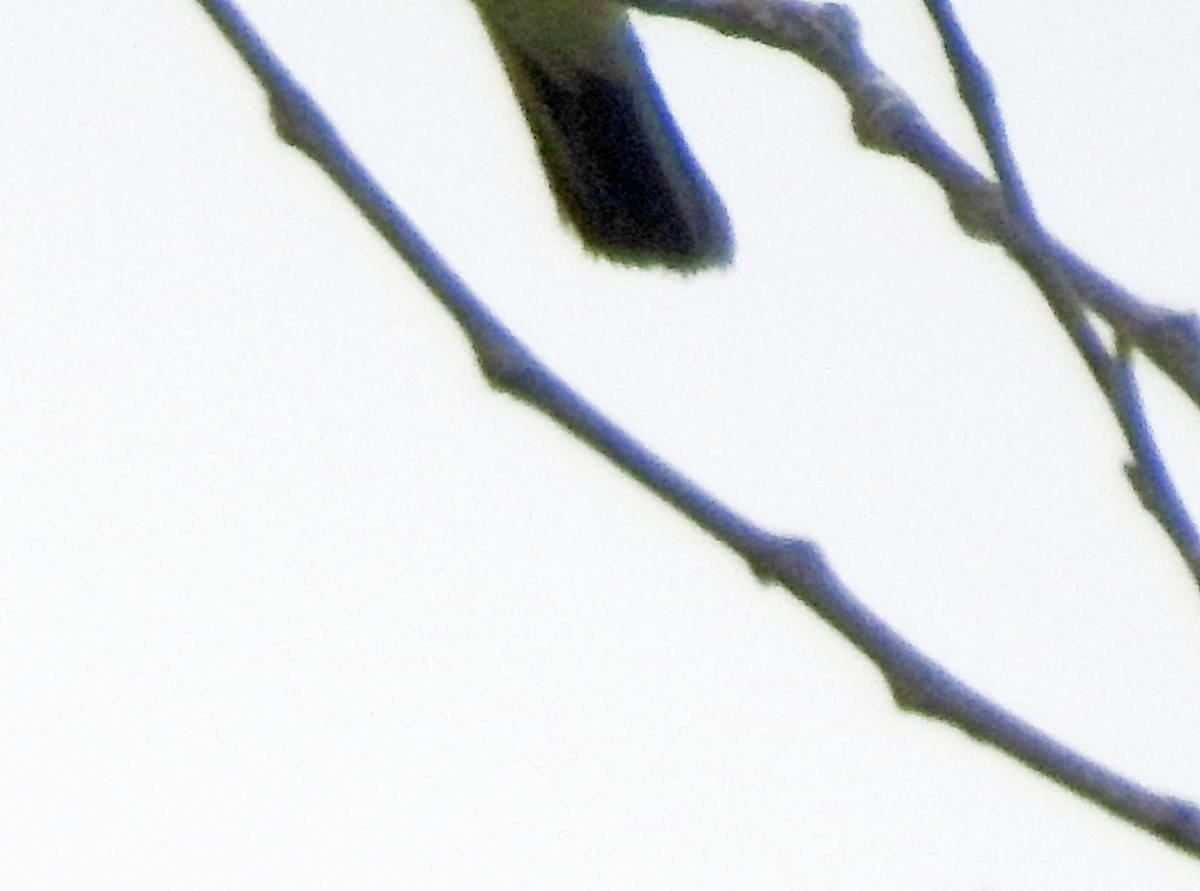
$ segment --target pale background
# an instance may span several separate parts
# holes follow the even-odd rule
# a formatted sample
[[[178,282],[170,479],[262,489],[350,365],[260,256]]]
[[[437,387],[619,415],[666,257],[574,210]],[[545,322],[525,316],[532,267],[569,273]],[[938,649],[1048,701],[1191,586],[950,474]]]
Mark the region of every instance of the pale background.
[[[948,728],[898,714],[873,668],[781,590],[759,586],[740,562],[536,413],[485,387],[456,328],[312,164],[272,137],[260,92],[197,6],[185,1],[69,2],[0,6],[0,887],[10,888],[823,889],[1192,889],[1200,866]],[[1123,483],[1116,426],[1035,290],[1000,252],[960,235],[932,183],[908,165],[857,148],[840,94],[802,62],[680,22],[637,21],[670,103],[732,213],[740,248],[732,271],[681,279],[594,262],[558,222],[506,84],[467,0],[255,0],[244,7],[438,249],[541,357],[667,459],[770,530],[813,537],[860,596],[955,672],[1063,740],[1160,791],[1200,800],[1200,596]],[[1138,294],[1176,308],[1198,308],[1200,16],[1185,3],[973,2],[961,12],[997,82],[1014,146],[1048,228]],[[918,2],[855,2],[871,53],[971,158],[980,157]],[[1200,422],[1161,388],[1152,407],[1193,507],[1200,510]]]

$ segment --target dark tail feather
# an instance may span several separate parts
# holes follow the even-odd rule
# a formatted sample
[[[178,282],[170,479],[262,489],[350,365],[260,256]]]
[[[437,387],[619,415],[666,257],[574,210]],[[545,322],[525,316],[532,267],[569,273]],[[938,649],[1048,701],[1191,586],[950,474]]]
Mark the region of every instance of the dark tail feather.
[[[561,210],[592,249],[621,261],[689,269],[729,262],[733,247],[726,211],[686,145],[651,76],[633,31],[627,24],[624,51],[631,53],[643,76],[633,79],[608,79],[588,71],[573,70],[568,77],[549,73],[511,44],[501,47],[510,75],[536,139],[537,146]]]

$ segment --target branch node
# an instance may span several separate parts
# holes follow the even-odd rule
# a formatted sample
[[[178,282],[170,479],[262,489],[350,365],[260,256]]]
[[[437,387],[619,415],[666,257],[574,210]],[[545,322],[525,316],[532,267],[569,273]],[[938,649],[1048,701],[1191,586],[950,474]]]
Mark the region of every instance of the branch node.
[[[764,583],[787,581],[810,590],[818,586],[832,574],[819,547],[809,540],[791,537],[772,535],[756,545],[749,555],[748,563],[757,578]]]
[[[904,712],[954,723],[952,716],[953,710],[948,703],[948,690],[955,685],[945,673],[926,660],[917,658],[910,660],[894,670],[885,671],[885,678],[897,708]],[[968,722],[963,722],[959,727],[974,737]]]
[[[815,18],[821,32],[828,37],[826,45],[837,50],[832,55],[844,60],[853,60],[857,62],[866,59],[861,40],[861,27],[852,9],[844,5],[835,3],[826,3],[817,8]]]
[[[855,84],[855,93],[852,100],[852,128],[859,143],[865,147],[885,154],[912,157],[921,140],[917,134],[928,130],[928,125],[914,103],[892,80],[876,69]]]
[[[298,88],[287,89],[271,89],[270,94],[270,116],[277,134],[284,142],[312,157],[318,157],[321,146],[328,142],[328,124],[308,95]]]
[[[521,395],[530,392],[528,383],[535,364],[525,349],[510,337],[500,336],[473,336],[472,340],[477,362],[485,378],[491,387],[500,392]]]
[[[1004,193],[999,185],[990,181],[980,181],[965,189],[946,189],[952,215],[965,233],[976,240],[987,243],[1001,243],[1007,241],[1012,228],[1009,206]]]

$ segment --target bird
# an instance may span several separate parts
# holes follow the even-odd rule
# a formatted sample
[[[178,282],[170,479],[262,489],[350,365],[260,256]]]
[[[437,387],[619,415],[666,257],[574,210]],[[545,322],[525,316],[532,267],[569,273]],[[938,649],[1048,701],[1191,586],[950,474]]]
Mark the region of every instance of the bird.
[[[615,0],[472,0],[503,65],[532,135],[560,214],[576,230],[590,252],[627,264],[662,267],[684,272],[730,263],[734,243],[726,209],[687,145],[662,96],[624,6]]]

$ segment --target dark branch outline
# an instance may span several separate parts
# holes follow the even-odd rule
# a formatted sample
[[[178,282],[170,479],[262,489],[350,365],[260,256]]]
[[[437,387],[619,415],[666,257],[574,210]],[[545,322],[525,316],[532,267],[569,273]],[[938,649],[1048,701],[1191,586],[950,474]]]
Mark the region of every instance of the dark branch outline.
[[[905,158],[931,176],[942,188],[963,231],[975,239],[1000,245],[1031,277],[1084,360],[1111,408],[1133,456],[1125,470],[1139,500],[1169,536],[1200,590],[1200,537],[1149,433],[1139,401],[1127,399],[1118,363],[1092,328],[1084,309],[1093,311],[1112,327],[1118,340],[1148,356],[1200,409],[1200,318],[1147,304],[1088,265],[1039,226],[1006,140],[989,77],[969,45],[946,0],[925,0],[952,66],[960,92],[998,174],[999,185],[978,172],[931,128],[910,98],[869,60],[860,40],[857,22],[846,7],[774,0],[628,0],[634,6],[652,13],[694,20],[730,36],[744,37],[800,56],[835,81],[849,101],[855,134],[865,147]]]
[[[393,246],[461,325],[491,386],[542,410],[743,557],[760,580],[780,583],[836,628],[880,668],[899,707],[946,722],[995,747],[1128,822],[1200,857],[1200,808],[1182,799],[1158,795],[1074,752],[966,686],[908,643],[846,589],[810,541],[771,534],[741,517],[672,468],[590,406],[544,366],[468,290],[365,171],[313,103],[229,0],[197,0],[267,92],[279,136],[311,157],[338,184],[377,231]],[[939,169],[926,168],[927,154],[911,158],[945,185],[961,220],[977,220],[968,231],[987,237],[1012,222],[995,196],[995,188],[934,138]],[[842,7],[803,7],[797,5],[767,9],[770,17],[785,11],[789,27],[769,33],[764,41],[777,46],[783,34],[800,35],[805,58],[819,59],[823,71],[842,50],[861,58],[854,21]],[[765,10],[737,0],[726,3],[689,0],[690,16],[729,31],[729,20],[710,11],[718,5],[742,14]],[[854,104],[861,135],[876,131],[871,120],[882,116],[895,121],[887,106],[905,101],[888,87],[880,95],[884,103]],[[1063,260],[1064,272],[1087,298],[1103,278],[1076,260],[1077,268]],[[918,115],[899,119],[896,134],[920,130],[922,144],[932,138]],[[675,15],[684,15],[684,3],[654,0],[636,5]],[[861,93],[875,92],[870,84],[859,83]],[[867,65],[874,81],[883,78]],[[748,31],[762,32],[761,21]]]
[[[1137,391],[1130,361],[1131,343],[1119,332],[1115,357],[1105,348],[1085,313],[1080,311],[1077,291],[1059,275],[1055,281],[1039,281],[1042,291],[1102,390],[1122,430],[1133,457],[1125,466],[1127,480],[1142,504],[1172,541],[1200,587],[1200,535],[1175,487],[1151,433]],[[991,159],[1010,213],[1023,223],[1034,243],[1033,251],[1047,241],[1013,157],[989,75],[973,51],[955,15],[950,0],[924,0],[953,68],[961,97],[971,113],[977,131]]]

